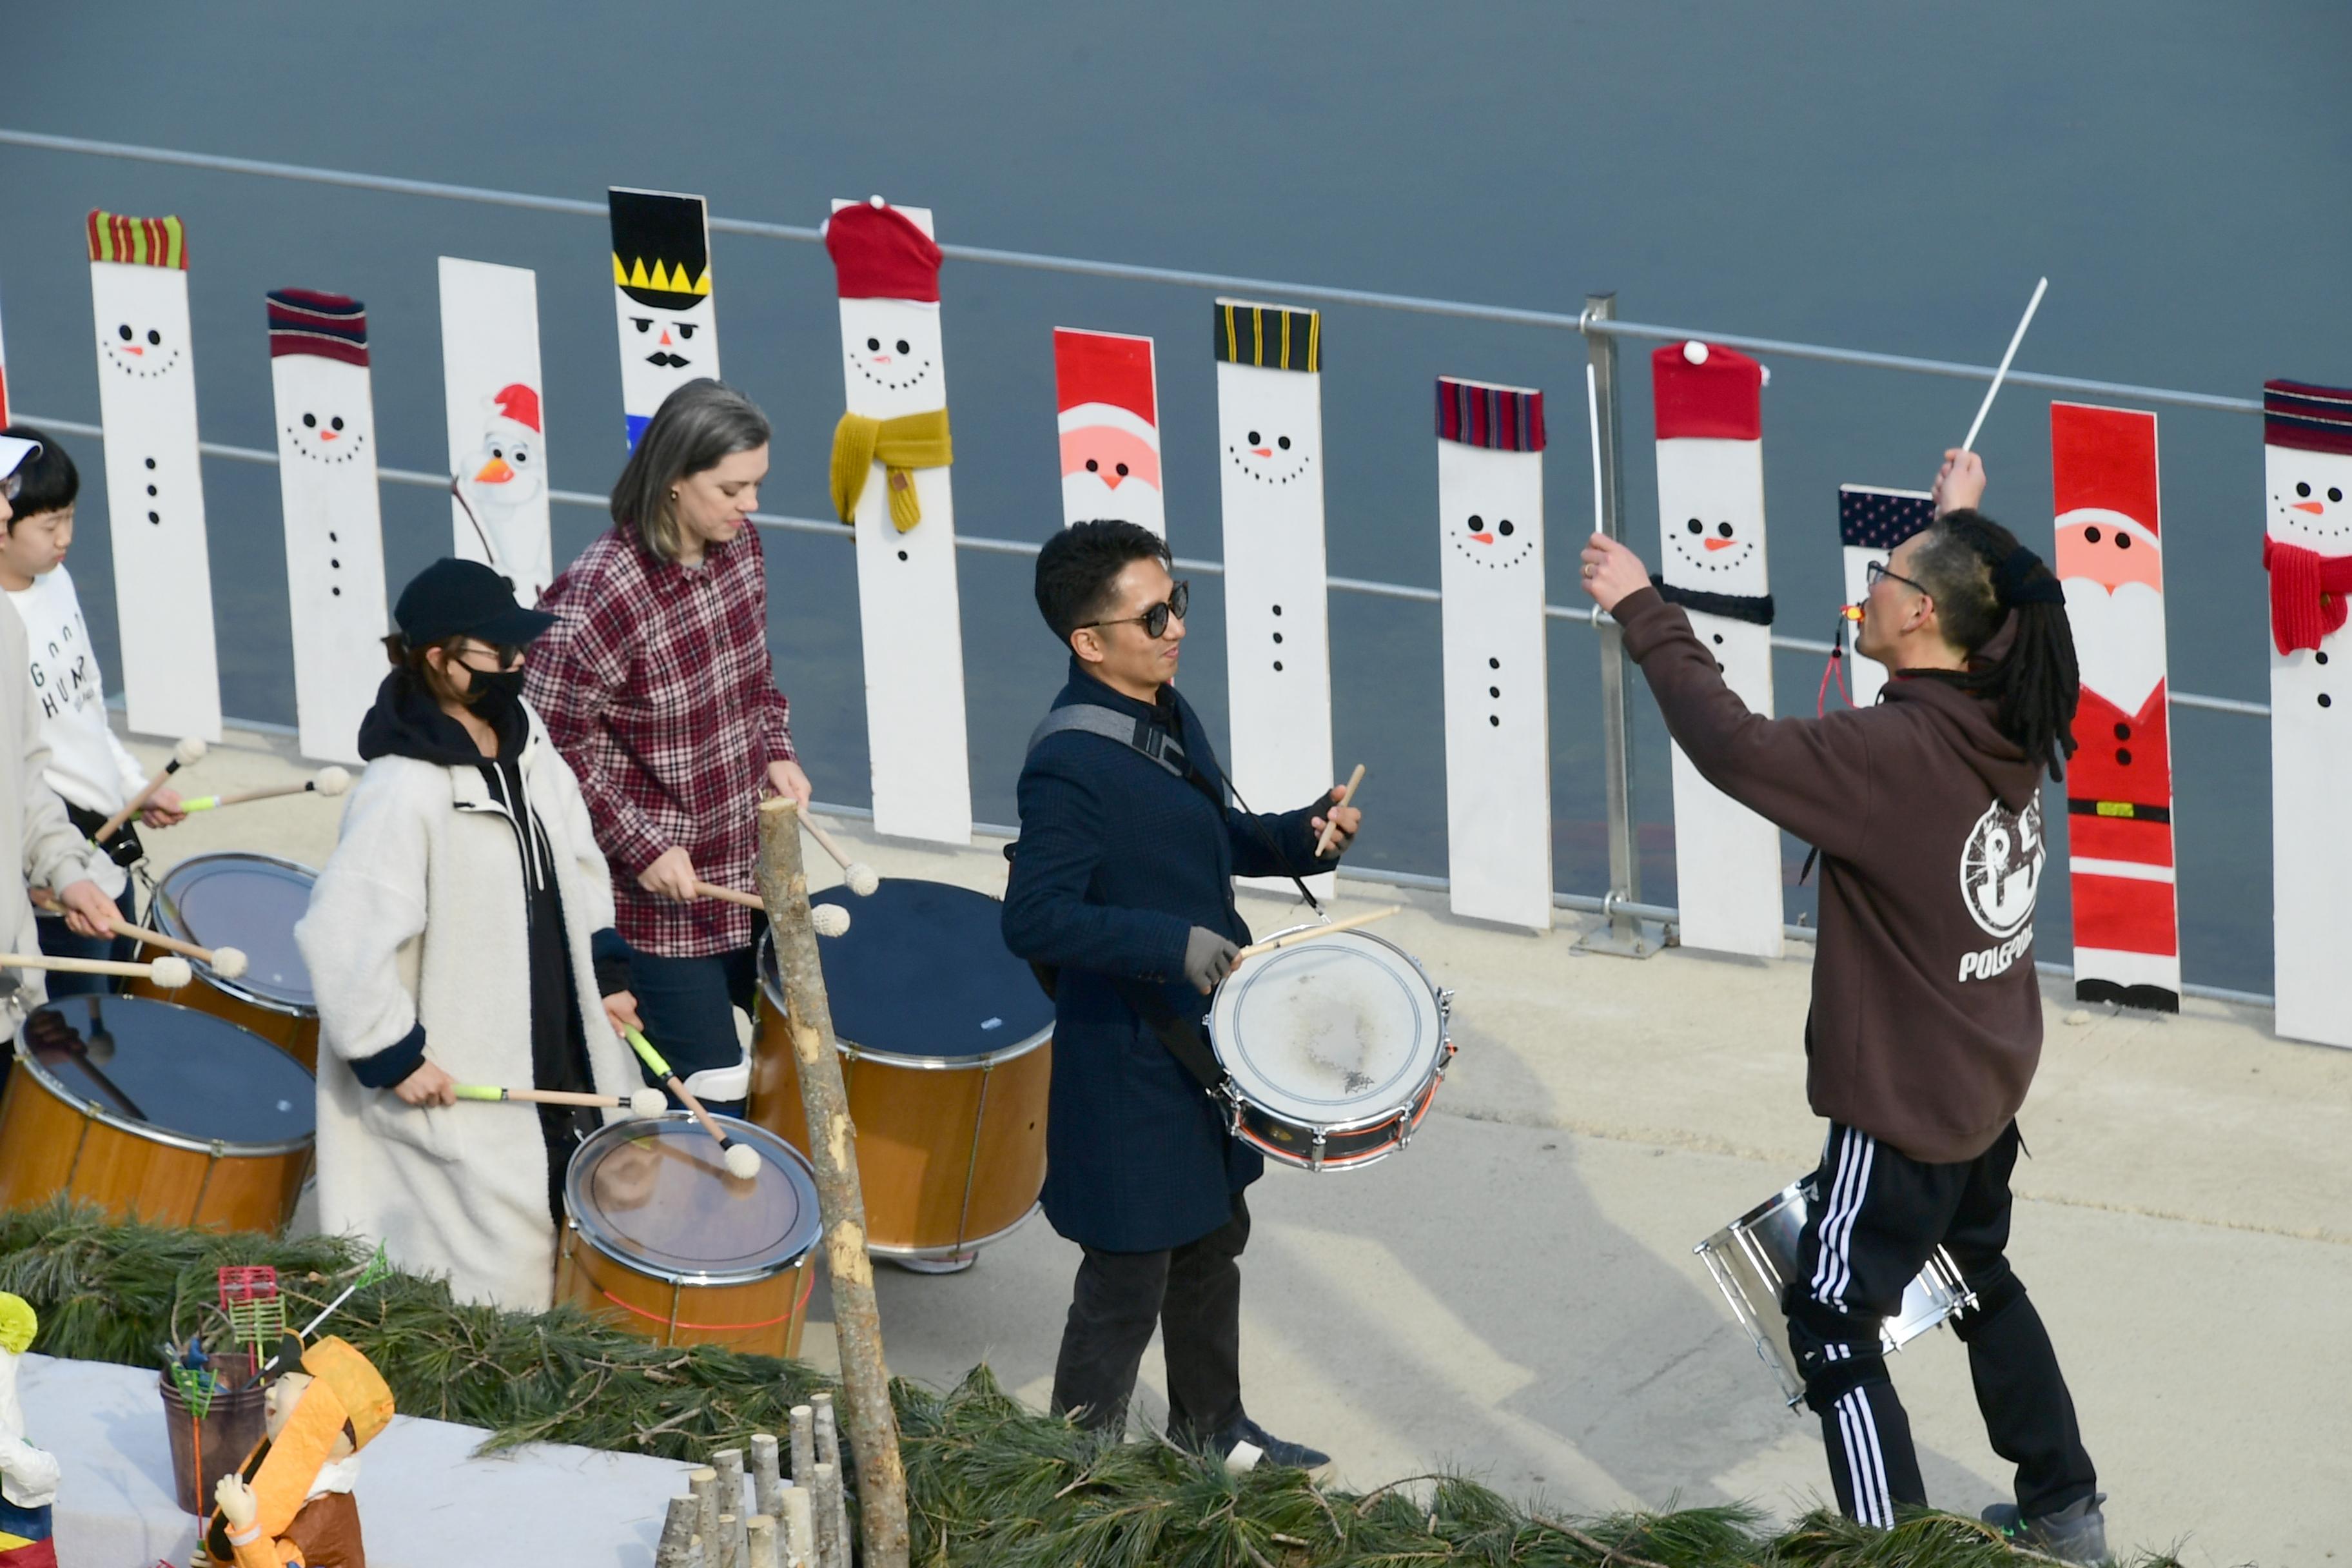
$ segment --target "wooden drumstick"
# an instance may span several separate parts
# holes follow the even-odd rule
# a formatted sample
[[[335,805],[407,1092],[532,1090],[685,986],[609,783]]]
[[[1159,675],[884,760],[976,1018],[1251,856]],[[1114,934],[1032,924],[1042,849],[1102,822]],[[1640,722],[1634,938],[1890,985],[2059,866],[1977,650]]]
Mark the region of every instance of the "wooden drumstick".
[[[187,985],[194,976],[186,959],[169,954],[148,963],[85,959],[40,954],[0,953],[0,970],[37,970],[148,979],[163,989],[176,989]]]
[[[625,1038],[648,1068],[664,1081],[669,1090],[724,1151],[724,1162],[730,1173],[745,1180],[757,1174],[760,1163],[758,1152],[748,1145],[739,1143],[727,1134],[689,1090],[638,1028],[624,1028]]]
[[[311,778],[299,784],[288,784],[186,798],[182,801],[182,809],[191,814],[249,802],[309,793],[330,796],[340,795],[347,791],[352,782],[352,775],[343,768],[331,765],[321,769]]]
[[[870,896],[878,889],[879,875],[869,866],[853,860],[846,852],[812,816],[802,812],[801,821],[803,827],[819,845],[843,869],[846,884],[853,894],[860,897]]]
[[[248,966],[247,955],[240,950],[231,946],[211,949],[152,930],[132,924],[117,914],[108,922],[116,935],[135,939],[204,963],[222,979],[236,979],[245,973]]]
[[[838,936],[846,931],[850,923],[849,910],[840,906],[811,904],[812,924],[817,934],[824,936]],[[719,900],[765,913],[765,904],[755,895],[698,880],[696,884],[698,895]]]
[[[1234,962],[1272,952],[1307,940],[1363,926],[1402,913],[1403,907],[1400,903],[1360,913],[1255,943],[1241,949],[1235,955]]]
[[[667,1105],[660,1090],[644,1088],[626,1097],[592,1093],[457,1083],[452,1090],[457,1100],[488,1102],[506,1101],[608,1109],[626,1108],[638,1117],[658,1116]]]
[[[207,745],[201,738],[190,736],[183,739],[175,745],[173,755],[150,779],[132,799],[102,824],[89,840],[94,844],[102,844],[121,830],[123,825],[143,809],[154,794],[181,768],[199,761],[206,754]]]
[[[1316,858],[1320,859],[1329,852],[1333,839],[1339,829],[1331,816],[1338,808],[1349,805],[1354,795],[1366,774],[1366,765],[1360,763],[1356,766],[1343,789],[1339,799],[1327,815],[1326,826],[1318,839],[1316,849]]]

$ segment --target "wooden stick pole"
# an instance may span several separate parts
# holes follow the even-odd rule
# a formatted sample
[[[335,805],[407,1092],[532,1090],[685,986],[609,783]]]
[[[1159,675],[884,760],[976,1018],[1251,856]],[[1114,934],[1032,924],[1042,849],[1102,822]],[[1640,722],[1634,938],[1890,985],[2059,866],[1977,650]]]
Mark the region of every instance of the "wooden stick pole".
[[[803,816],[801,825],[826,853],[845,872],[853,862],[849,855],[813,816]]]
[[[750,1442],[756,1513],[773,1521],[781,1517],[782,1481],[780,1467],[778,1439],[771,1434],[754,1434]]]
[[[630,1100],[622,1097],[593,1093],[467,1084],[454,1085],[454,1093],[457,1099],[466,1100],[525,1102],[538,1104],[611,1109],[628,1105]]]
[[[778,1525],[774,1516],[762,1513],[751,1516],[746,1522],[746,1568],[781,1568],[778,1554]]]
[[[737,1529],[743,1513],[744,1456],[741,1449],[730,1447],[713,1451],[710,1457],[712,1467],[716,1471],[720,1511],[719,1568],[741,1568],[735,1552]]]
[[[812,926],[796,803],[783,796],[761,803],[760,882],[784,994],[820,1201],[849,1437],[858,1470],[864,1561],[872,1568],[907,1568],[909,1552],[906,1484],[866,1241],[866,1218],[856,1154],[856,1131],[850,1118],[814,930]]]
[[[1961,447],[1964,451],[1973,450],[1976,439],[2010,369],[2015,354],[2046,291],[2047,279],[2044,276],[2040,280],[2011,340]]]
[[[719,1507],[717,1490],[717,1471],[706,1466],[691,1471],[688,1475],[688,1488],[697,1506],[697,1533],[700,1540],[704,1568],[717,1568],[717,1521]]]
[[[215,951],[193,942],[173,937],[165,933],[132,924],[117,914],[108,922],[116,935],[133,939],[210,965],[217,962]]]
[[[690,1568],[689,1552],[699,1517],[699,1500],[690,1494],[670,1498],[665,1522],[656,1549],[655,1568]]]
[[[814,1465],[810,1472],[784,1493],[783,1543],[782,1556],[790,1568],[815,1568],[817,1557],[814,1519]]]
[[[842,1483],[845,1478],[833,1396],[829,1393],[820,1392],[812,1395],[816,1451],[820,1464],[832,1466],[836,1480],[834,1494],[835,1533],[841,1545],[843,1560],[846,1562],[852,1557],[848,1544],[852,1538],[848,1525],[845,1494]]]
[[[1340,798],[1331,809],[1326,812],[1326,826],[1317,843],[1316,856],[1318,859],[1328,854],[1338,830],[1336,823],[1331,820],[1331,811],[1349,804],[1366,774],[1366,765],[1360,763],[1355,767],[1342,792]]]
[[[813,1485],[815,1458],[814,1437],[814,1410],[810,1405],[801,1404],[791,1406],[789,1444],[792,1466],[792,1477],[796,1486],[804,1489]]]
[[[1391,905],[1257,942],[1241,949],[1235,956],[1234,963],[1325,935],[1353,929],[1391,917],[1402,911],[1402,905]]]
[[[758,896],[713,884],[707,881],[697,880],[696,891],[699,897],[719,900],[745,907],[764,911],[766,906]]]

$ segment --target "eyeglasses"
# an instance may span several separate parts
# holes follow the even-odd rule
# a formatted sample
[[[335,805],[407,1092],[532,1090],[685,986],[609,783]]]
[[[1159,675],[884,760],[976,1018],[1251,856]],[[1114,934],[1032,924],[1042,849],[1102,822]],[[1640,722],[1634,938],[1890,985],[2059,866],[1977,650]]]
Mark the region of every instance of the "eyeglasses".
[[[1139,624],[1149,638],[1157,639],[1165,635],[1171,619],[1181,620],[1186,616],[1189,604],[1189,582],[1178,581],[1173,585],[1169,597],[1164,603],[1154,605],[1141,616],[1089,623],[1096,627],[1127,624]]]
[[[1882,562],[1873,559],[1865,564],[1865,589],[1874,587],[1881,579],[1891,579],[1906,585],[1925,595],[1933,596],[1927,588],[1915,580],[1893,572]]]
[[[457,661],[477,673],[499,673],[520,666],[525,651],[520,647],[488,644],[478,642],[459,651]],[[496,660],[493,669],[484,670],[470,662],[475,656],[487,653]]]

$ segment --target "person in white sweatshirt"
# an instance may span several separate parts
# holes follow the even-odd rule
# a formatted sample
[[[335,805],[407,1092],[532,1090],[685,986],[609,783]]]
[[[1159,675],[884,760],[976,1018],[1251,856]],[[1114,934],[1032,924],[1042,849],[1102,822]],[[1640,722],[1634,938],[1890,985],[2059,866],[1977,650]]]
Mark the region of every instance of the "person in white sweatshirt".
[[[101,670],[70,575],[64,563],[73,538],[79,478],[75,463],[53,437],[31,426],[13,426],[5,434],[40,446],[16,470],[17,490],[0,542],[0,585],[25,625],[33,700],[49,759],[43,779],[64,803],[69,819],[86,835],[93,833],[143,786],[146,773],[115,734],[107,718]],[[41,951],[54,956],[130,959],[136,944],[130,939],[83,931],[53,908],[37,920]],[[99,882],[127,921],[137,921],[132,884],[125,870],[144,854],[135,831],[127,826],[102,847],[111,866]],[[140,819],[150,827],[167,827],[184,819],[179,795],[167,786],[152,797]],[[104,977],[53,973],[47,988],[52,996],[107,988]]]

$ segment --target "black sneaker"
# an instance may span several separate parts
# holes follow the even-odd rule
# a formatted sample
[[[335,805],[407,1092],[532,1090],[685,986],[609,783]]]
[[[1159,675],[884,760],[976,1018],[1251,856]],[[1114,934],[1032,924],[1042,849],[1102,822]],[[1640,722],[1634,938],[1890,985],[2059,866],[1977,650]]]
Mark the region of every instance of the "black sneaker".
[[[2011,1542],[2074,1563],[2098,1563],[2108,1560],[2101,1507],[2106,1495],[2099,1492],[2052,1513],[2026,1519],[2015,1504],[1998,1504],[1986,1508],[1979,1516]]]
[[[1245,1415],[1209,1439],[1207,1450],[1221,1458],[1230,1458],[1240,1445],[1246,1443],[1255,1447],[1265,1461],[1278,1466],[1313,1471],[1328,1467],[1331,1463],[1329,1456],[1309,1447],[1275,1437]]]

